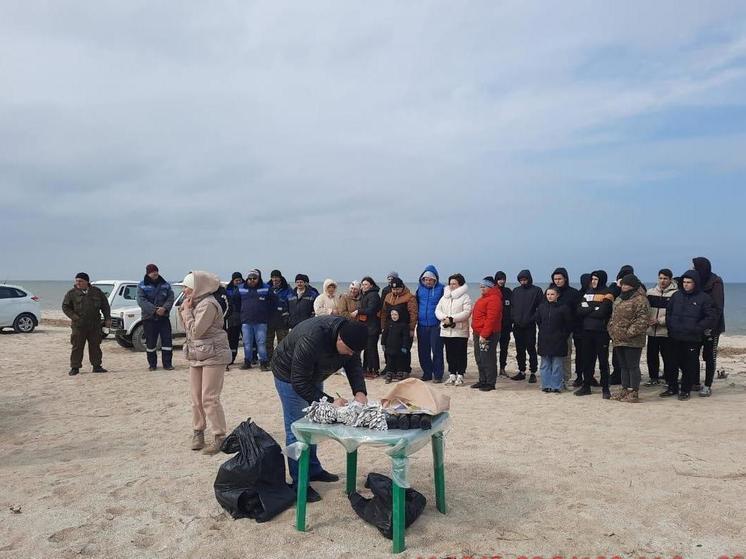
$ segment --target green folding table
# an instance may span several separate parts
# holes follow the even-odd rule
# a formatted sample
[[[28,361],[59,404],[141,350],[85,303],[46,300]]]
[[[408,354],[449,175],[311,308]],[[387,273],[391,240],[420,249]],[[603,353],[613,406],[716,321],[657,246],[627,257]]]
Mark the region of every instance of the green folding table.
[[[431,443],[433,456],[435,492],[437,509],[442,513],[446,513],[444,457],[444,435],[450,423],[449,414],[444,413],[434,416],[431,430],[420,429],[377,431],[364,428],[349,427],[342,424],[322,424],[314,423],[304,418],[293,423],[291,428],[298,442],[288,447],[289,455],[299,460],[299,472],[296,513],[296,528],[300,531],[306,531],[306,501],[309,478],[309,445],[316,444],[328,438],[343,444],[347,452],[346,483],[346,491],[348,495],[356,491],[357,463],[357,450],[362,445],[368,445],[388,447],[386,452],[392,459],[393,503],[393,553],[405,551],[405,489],[409,488],[409,456]]]

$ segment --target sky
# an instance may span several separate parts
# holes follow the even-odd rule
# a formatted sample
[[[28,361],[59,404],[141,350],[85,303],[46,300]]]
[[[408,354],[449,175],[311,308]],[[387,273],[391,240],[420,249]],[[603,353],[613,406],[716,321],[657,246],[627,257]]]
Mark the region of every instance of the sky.
[[[317,282],[328,276],[345,281],[369,275],[382,281],[391,269],[412,281],[432,262],[445,275],[461,271],[470,282],[503,269],[512,280],[523,267],[546,279],[555,267],[565,266],[575,282],[581,273],[604,268],[613,276],[622,264],[630,264],[648,282],[664,266],[682,273],[696,256],[707,256],[726,281],[746,281],[743,246],[746,241],[746,1],[488,2],[239,2],[43,2],[6,0],[0,8],[0,279],[67,279],[83,269],[96,278],[139,278],[150,261],[174,282],[192,269],[207,269],[228,278],[233,271],[281,269],[288,279],[303,271]]]

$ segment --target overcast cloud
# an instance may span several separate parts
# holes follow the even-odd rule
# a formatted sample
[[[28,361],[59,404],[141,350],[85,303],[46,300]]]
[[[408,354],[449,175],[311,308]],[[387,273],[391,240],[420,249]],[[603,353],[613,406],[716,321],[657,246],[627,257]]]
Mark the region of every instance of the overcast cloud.
[[[179,279],[190,269],[209,269],[227,277],[234,270],[281,268],[288,278],[305,271],[314,281],[330,276],[344,281],[370,274],[381,280],[391,268],[412,280],[431,262],[445,274],[461,271],[472,282],[501,268],[511,276],[528,266],[539,279],[564,264],[575,281],[582,272],[632,263],[644,280],[652,278],[661,266],[683,271],[693,256],[708,255],[725,281],[746,281],[743,262],[746,155],[746,2],[670,2],[133,2],[3,2],[0,6],[0,251],[0,279],[66,279],[83,269],[95,277],[140,278],[147,262],[157,262],[166,278]]]

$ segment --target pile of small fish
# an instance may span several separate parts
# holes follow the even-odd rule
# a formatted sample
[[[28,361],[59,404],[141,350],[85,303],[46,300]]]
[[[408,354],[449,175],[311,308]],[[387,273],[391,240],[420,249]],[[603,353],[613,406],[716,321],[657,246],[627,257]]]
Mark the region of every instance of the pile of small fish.
[[[369,404],[363,405],[356,401],[340,407],[336,407],[324,397],[319,401],[315,401],[309,406],[303,409],[306,414],[306,418],[315,423],[325,424],[342,423],[348,426],[368,428],[374,430],[384,431],[388,429],[386,415],[380,404]]]

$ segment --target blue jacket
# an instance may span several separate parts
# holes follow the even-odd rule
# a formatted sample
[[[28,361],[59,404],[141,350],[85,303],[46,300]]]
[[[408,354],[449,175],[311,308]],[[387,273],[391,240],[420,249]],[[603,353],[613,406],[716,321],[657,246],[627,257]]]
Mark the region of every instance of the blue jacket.
[[[270,316],[271,307],[270,296],[270,288],[265,282],[258,286],[252,289],[245,284],[239,286],[239,291],[241,302],[241,322],[255,324],[268,324]]]
[[[418,305],[418,326],[430,327],[435,326],[439,326],[440,322],[435,315],[435,310],[439,301],[442,297],[444,292],[444,285],[439,282],[439,275],[437,270],[434,265],[428,265],[423,272],[423,274],[428,271],[432,272],[437,278],[435,286],[431,288],[425,286],[421,275],[419,279],[420,284],[417,289],[416,294]]]
[[[270,318],[270,323],[277,328],[287,328],[289,312],[288,299],[292,291],[283,277],[282,285],[277,288],[270,286],[270,303],[271,307]]]
[[[155,282],[146,275],[138,285],[136,300],[142,311],[142,319],[147,320],[151,319],[156,320],[163,318],[167,319],[169,313],[173,305],[175,296],[172,287],[163,277],[159,276]],[[162,317],[156,315],[155,311],[157,307],[164,307],[168,313]]]

